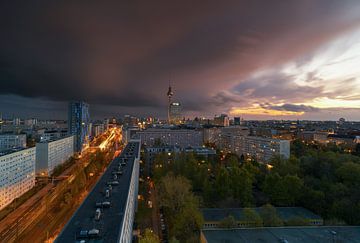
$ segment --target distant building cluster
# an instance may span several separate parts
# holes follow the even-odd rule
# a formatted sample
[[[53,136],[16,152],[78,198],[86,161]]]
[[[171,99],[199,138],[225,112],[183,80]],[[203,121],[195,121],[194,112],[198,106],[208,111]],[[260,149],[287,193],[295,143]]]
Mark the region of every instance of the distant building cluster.
[[[27,143],[26,140],[26,134],[0,134],[0,152],[3,151],[5,151],[13,149],[26,148]]]

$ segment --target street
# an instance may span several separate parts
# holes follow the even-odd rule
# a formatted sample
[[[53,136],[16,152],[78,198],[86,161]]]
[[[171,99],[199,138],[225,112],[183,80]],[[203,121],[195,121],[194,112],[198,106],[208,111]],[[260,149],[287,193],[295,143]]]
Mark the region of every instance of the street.
[[[49,224],[56,222],[65,224],[69,216],[64,213],[70,214],[68,212],[60,212],[59,215],[55,215],[49,214],[49,210],[48,206],[60,195],[66,190],[66,183],[59,183],[55,185],[52,183],[48,183],[45,187],[40,190],[2,220],[0,222],[0,243],[17,242],[40,242],[35,236],[43,234],[45,226],[50,226]],[[121,140],[121,134],[118,129],[109,129],[107,136],[102,136],[100,143],[103,146],[90,146],[73,165],[68,168],[59,176],[53,179],[56,181],[66,181],[69,183],[73,178],[73,172],[80,164],[80,168],[85,168],[89,162],[89,157],[99,149],[103,150],[107,150],[115,146],[116,142]],[[86,191],[80,195],[78,205],[86,197],[87,193]],[[96,180],[90,182],[90,187],[95,184]],[[46,238],[52,235],[53,232],[48,232]],[[26,237],[21,234],[28,232]],[[98,138],[95,143],[99,143]],[[55,229],[59,225],[54,225]],[[39,234],[36,233],[38,230]],[[61,213],[65,215],[60,215]]]

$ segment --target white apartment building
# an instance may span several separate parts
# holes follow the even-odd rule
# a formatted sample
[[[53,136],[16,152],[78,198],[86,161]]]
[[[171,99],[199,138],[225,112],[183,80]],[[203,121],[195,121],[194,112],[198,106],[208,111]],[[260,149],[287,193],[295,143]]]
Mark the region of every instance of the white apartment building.
[[[36,174],[42,176],[51,174],[56,166],[63,163],[71,157],[74,153],[74,136],[71,136],[60,139],[54,141],[42,142],[36,144]]]
[[[26,148],[26,134],[0,134],[0,151],[4,151],[19,148]]]
[[[267,162],[274,156],[280,156],[286,159],[290,157],[290,140],[284,140],[269,138],[260,137],[252,136],[232,136],[231,141],[230,150],[240,156],[242,155],[246,158],[256,158],[260,162]]]
[[[2,209],[12,202],[14,199],[19,197],[30,189],[35,186],[35,167],[36,149],[34,146],[33,148],[25,149],[18,151],[10,153],[6,153],[0,154],[0,210]]]
[[[148,129],[136,133],[136,138],[140,138],[143,143],[148,146],[154,146],[157,141],[159,141],[165,145],[178,146],[182,148],[191,147],[197,147],[203,145],[203,133],[201,130],[181,129]]]

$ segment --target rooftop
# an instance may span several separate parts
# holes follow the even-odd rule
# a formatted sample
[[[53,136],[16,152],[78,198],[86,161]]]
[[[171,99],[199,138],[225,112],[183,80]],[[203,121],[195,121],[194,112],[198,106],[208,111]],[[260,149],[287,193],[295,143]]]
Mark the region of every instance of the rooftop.
[[[360,243],[360,226],[326,226],[312,227],[279,227],[257,228],[240,229],[202,230],[202,234],[206,240],[205,242],[210,243],[226,242],[227,243],[246,243],[250,242],[255,243],[288,243],[286,242],[297,243],[309,242],[324,243],[334,242],[343,243]]]
[[[205,242],[210,243],[249,243],[247,242],[256,243],[288,243],[301,243],[306,242],[327,243],[332,242],[345,243],[360,243],[360,226],[321,226],[317,227],[278,227],[256,228],[230,229],[202,230],[202,234],[206,240]]]
[[[135,158],[137,158],[140,147],[139,146],[139,142],[130,142],[118,157],[113,160],[105,172],[72,217],[58,237],[55,242],[76,242],[79,238],[80,231],[88,231],[94,229],[99,230],[99,238],[93,239],[86,239],[86,242],[117,242],[120,234],[129,189],[131,176]],[[106,199],[105,192],[108,187],[107,182],[114,181],[113,171],[119,167],[119,163],[123,163],[124,162],[127,164],[121,168],[123,174],[118,176],[118,185],[113,185],[109,198]],[[95,220],[96,203],[102,203],[107,201],[111,203],[110,208],[105,208],[101,209],[101,215],[100,220]]]
[[[203,208],[202,211],[205,221],[220,221],[230,215],[232,215],[236,220],[240,220],[244,219],[243,210],[245,208]],[[288,220],[292,218],[299,217],[309,219],[322,219],[321,217],[306,209],[301,207],[276,207],[277,213],[282,220]],[[256,208],[250,208],[259,213],[262,207],[258,207]]]

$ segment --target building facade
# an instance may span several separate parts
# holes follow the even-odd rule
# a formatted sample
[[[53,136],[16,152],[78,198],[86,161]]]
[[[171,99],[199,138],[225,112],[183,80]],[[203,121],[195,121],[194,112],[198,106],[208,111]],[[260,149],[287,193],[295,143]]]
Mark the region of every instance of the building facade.
[[[0,154],[0,210],[10,204],[14,199],[19,197],[30,189],[35,186],[35,166],[36,150],[34,146],[33,148],[25,149],[17,151],[10,153],[6,153]]]
[[[281,140],[277,139],[260,137],[252,136],[234,136],[230,138],[230,150],[240,156],[244,156],[246,158],[254,158],[260,162],[266,162],[270,161],[272,157],[277,156],[287,159],[290,157],[290,140]]]
[[[240,157],[249,158],[253,158],[260,162],[269,162],[273,156],[278,156],[287,159],[290,157],[290,141],[272,138],[261,137],[255,136],[249,136],[245,134],[249,133],[247,129],[242,130],[239,126],[240,130],[225,129],[221,132],[220,137],[216,144],[220,149],[237,154]]]
[[[68,136],[68,131],[66,130],[47,130],[43,132],[40,137],[40,141],[43,142],[57,140]]]
[[[4,151],[19,148],[26,148],[27,143],[26,142],[26,134],[0,134],[0,151]]]
[[[69,103],[68,126],[68,131],[70,135],[74,135],[75,137],[74,144],[75,142],[75,151],[77,152],[81,152],[85,144],[89,143],[90,138],[89,137],[89,127],[90,119],[89,110],[89,106],[87,103],[80,101],[74,101]]]
[[[230,123],[228,115],[224,114],[219,115],[221,116],[215,116],[213,121],[213,125],[221,126],[225,126],[225,127],[230,125]]]
[[[93,124],[92,129],[92,137],[96,137],[105,132],[105,125],[103,124]]]
[[[36,146],[36,174],[42,176],[47,176],[51,175],[55,167],[63,163],[71,157],[74,153],[74,136],[68,136],[68,137],[52,141],[37,143]]]
[[[182,108],[180,103],[176,102],[171,102],[173,103],[170,103],[169,111],[170,121],[171,124],[180,124],[182,119],[182,115],[181,117],[182,112]]]
[[[158,145],[179,146],[180,148],[191,147],[197,147],[203,145],[203,133],[201,130],[183,129],[151,129],[153,128],[141,131],[136,134],[136,138],[140,138],[143,144],[147,146],[153,147],[154,145]]]

